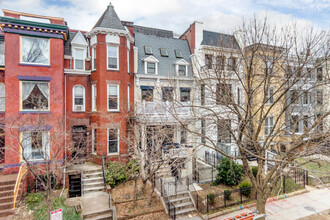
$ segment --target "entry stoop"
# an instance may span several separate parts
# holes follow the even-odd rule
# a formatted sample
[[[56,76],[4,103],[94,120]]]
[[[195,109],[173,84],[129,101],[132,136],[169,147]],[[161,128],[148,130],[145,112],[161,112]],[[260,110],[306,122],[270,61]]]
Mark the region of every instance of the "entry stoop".
[[[110,209],[109,200],[109,196],[107,193],[103,192],[93,192],[95,193],[90,193],[84,196],[82,202],[82,211],[83,219],[86,220],[108,220],[112,219],[112,210]]]
[[[14,207],[13,209],[14,201],[14,190],[16,182],[17,174],[13,174],[11,175],[1,175],[0,178],[0,218],[9,216],[13,214],[14,214]],[[21,189],[22,188],[18,189],[21,190]]]
[[[84,171],[83,180],[83,193],[86,194],[105,190],[104,185],[103,174],[102,169],[92,169],[94,170],[90,170]]]
[[[177,194],[172,196],[169,196],[169,200],[175,207],[175,211],[176,217],[185,216],[192,213],[196,211],[189,195],[188,191],[185,191],[181,192],[177,192]],[[170,208],[173,209],[174,209],[174,208]]]

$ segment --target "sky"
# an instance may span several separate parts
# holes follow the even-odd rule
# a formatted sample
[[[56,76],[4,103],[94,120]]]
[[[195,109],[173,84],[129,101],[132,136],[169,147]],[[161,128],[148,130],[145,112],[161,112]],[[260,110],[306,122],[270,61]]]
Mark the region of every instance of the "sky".
[[[204,29],[224,33],[231,33],[245,20],[255,16],[262,18],[266,16],[270,22],[281,25],[293,22],[300,24],[304,24],[313,25],[323,29],[329,29],[330,25],[330,0],[222,0],[116,0],[111,0],[118,15],[121,20],[132,21],[138,25],[146,26],[163,29],[171,30],[178,34],[182,34],[194,21],[201,21],[204,25]],[[0,0],[0,8],[48,16],[62,17],[67,21],[70,28],[87,31],[91,29],[105,10],[110,1],[100,0]]]

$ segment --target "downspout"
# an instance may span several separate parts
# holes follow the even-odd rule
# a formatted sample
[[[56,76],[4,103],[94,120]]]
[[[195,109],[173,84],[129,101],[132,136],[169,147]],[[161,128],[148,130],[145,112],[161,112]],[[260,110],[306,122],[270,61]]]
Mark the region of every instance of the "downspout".
[[[67,135],[66,128],[67,115],[66,112],[66,76],[64,73],[64,89],[65,87],[64,94],[64,114],[64,128],[65,136],[64,134],[65,139],[64,148],[65,146],[64,157],[64,164],[63,181],[63,187],[60,195],[61,197],[63,193],[65,188],[66,171],[67,161],[67,157],[66,153],[67,151],[66,146],[67,148],[66,133]],[[70,60],[70,69],[71,67],[71,58]]]

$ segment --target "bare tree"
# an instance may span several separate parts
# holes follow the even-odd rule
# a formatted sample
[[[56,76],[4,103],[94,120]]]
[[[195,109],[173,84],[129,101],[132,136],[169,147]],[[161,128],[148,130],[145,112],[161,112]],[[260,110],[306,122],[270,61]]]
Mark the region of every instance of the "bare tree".
[[[323,108],[322,115],[316,111],[316,105],[328,105],[328,99],[321,102],[316,99],[318,89],[329,85],[329,78],[325,77],[321,80],[317,79],[316,65],[316,59],[320,57],[328,57],[329,49],[329,32],[307,26],[303,27],[293,24],[281,27],[270,24],[266,18],[262,20],[254,18],[244,22],[233,34],[232,38],[225,37],[218,39],[214,46],[204,46],[204,51],[193,56],[194,69],[197,84],[196,89],[199,93],[199,100],[191,104],[194,118],[191,123],[197,125],[193,128],[186,127],[188,131],[198,137],[195,144],[205,149],[211,149],[233,160],[240,160],[246,173],[257,193],[257,210],[261,213],[265,213],[265,203],[281,176],[291,168],[302,165],[294,159],[318,153],[322,147],[329,149],[329,145],[324,144],[329,140],[329,130],[322,127],[323,120],[328,117],[330,113],[327,108]],[[259,167],[256,177],[252,174],[251,167],[255,164]],[[269,151],[276,152],[276,156],[272,158],[266,157]],[[179,118],[172,114],[184,126],[186,124]],[[265,166],[267,162],[272,162],[272,168]]]

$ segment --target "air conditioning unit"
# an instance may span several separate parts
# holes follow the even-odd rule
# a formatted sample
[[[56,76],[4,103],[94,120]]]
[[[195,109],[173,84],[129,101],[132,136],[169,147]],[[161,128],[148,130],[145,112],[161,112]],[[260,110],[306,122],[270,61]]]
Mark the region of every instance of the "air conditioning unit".
[[[75,111],[83,111],[83,105],[76,105],[75,107]]]

